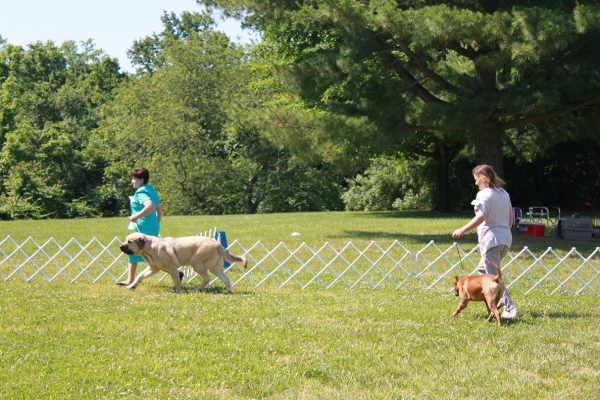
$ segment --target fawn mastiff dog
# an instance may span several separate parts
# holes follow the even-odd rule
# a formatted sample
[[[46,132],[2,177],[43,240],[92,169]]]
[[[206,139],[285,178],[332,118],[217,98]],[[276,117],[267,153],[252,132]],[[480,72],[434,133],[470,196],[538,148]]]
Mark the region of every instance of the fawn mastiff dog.
[[[455,276],[454,287],[456,294],[460,299],[460,303],[452,315],[455,316],[462,310],[467,307],[468,301],[484,301],[488,312],[488,323],[495,316],[499,326],[503,325],[497,307],[497,305],[500,300],[503,293],[504,287],[501,281],[502,276],[501,271],[496,263],[489,262],[497,270],[497,275],[485,274],[477,276],[470,276],[464,275],[459,277]]]
[[[232,255],[218,242],[211,238],[195,236],[175,238],[162,238],[150,236],[139,233],[134,233],[127,236],[125,242],[120,245],[120,250],[127,254],[141,255],[149,266],[139,274],[131,284],[126,287],[134,290],[142,280],[162,270],[170,275],[174,283],[176,292],[181,292],[181,283],[177,267],[190,265],[202,278],[200,285],[193,290],[197,291],[202,290],[210,280],[208,270],[222,280],[225,285],[227,292],[231,292],[230,282],[223,269],[224,259],[230,262],[242,262],[245,269],[247,265],[246,257]]]

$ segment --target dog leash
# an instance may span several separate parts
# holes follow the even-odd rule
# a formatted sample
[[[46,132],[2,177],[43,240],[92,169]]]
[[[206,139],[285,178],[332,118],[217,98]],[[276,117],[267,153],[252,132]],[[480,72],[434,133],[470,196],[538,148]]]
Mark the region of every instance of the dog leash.
[[[456,243],[456,248],[459,259],[460,265],[461,265],[461,269],[465,270],[464,269],[464,268],[462,264],[462,258],[459,251],[458,246],[458,240],[461,238],[458,238]]]

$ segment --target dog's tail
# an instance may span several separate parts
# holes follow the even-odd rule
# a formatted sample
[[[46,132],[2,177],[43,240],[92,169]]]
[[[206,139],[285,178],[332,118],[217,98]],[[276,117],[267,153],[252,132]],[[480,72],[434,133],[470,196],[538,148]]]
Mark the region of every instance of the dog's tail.
[[[221,253],[225,260],[231,263],[236,262],[242,262],[245,269],[247,266],[247,261],[246,257],[242,256],[233,255],[229,253],[227,249],[225,247],[221,246]]]
[[[491,265],[496,269],[497,273],[497,275],[492,279],[496,282],[497,282],[502,279],[502,274],[501,270],[498,265],[493,262],[488,260]]]

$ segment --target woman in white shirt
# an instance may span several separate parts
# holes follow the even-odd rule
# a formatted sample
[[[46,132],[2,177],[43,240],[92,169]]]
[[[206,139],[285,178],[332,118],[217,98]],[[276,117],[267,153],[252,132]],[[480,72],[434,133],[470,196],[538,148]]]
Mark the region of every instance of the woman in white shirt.
[[[453,232],[452,238],[459,238],[466,232],[477,227],[478,237],[481,259],[478,265],[478,272],[482,274],[496,274],[495,270],[490,263],[490,261],[500,266],[502,258],[508,253],[512,240],[511,228],[514,218],[510,197],[506,191],[500,187],[504,182],[489,165],[479,165],[472,170],[475,182],[479,189],[476,199],[470,204],[474,205],[475,216],[469,223]],[[518,313],[505,286],[503,295],[497,308],[504,307],[502,318],[510,319],[517,317]]]

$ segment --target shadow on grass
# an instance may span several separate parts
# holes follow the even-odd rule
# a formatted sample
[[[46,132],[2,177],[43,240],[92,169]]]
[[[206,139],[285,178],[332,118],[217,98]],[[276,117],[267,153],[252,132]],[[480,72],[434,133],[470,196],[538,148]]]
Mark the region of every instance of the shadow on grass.
[[[526,246],[534,252],[546,251],[549,247],[567,252],[574,248],[575,248],[580,252],[593,252],[600,244],[598,241],[594,240],[581,241],[567,240],[561,238],[555,235],[549,235],[542,237],[537,237],[516,232],[513,231],[513,242],[511,247],[514,249],[521,249]]]
[[[436,211],[372,211],[370,212],[363,212],[353,215],[353,217],[360,218],[382,218],[405,219],[451,219],[460,218],[468,215],[472,215],[472,211],[462,211],[458,211],[449,213],[445,213]]]
[[[422,234],[398,233],[383,231],[352,231],[346,230],[339,234],[335,235],[327,235],[326,237],[333,239],[341,239],[386,240],[398,240],[401,244],[403,241],[426,244],[433,240],[437,243],[451,244],[457,242],[462,247],[466,246],[469,247],[477,245],[477,233],[470,233],[465,235],[459,239],[452,239],[452,231],[445,234]],[[519,233],[513,232],[513,239],[511,248],[511,252],[517,252],[522,250],[526,245],[533,253],[540,253],[545,251],[550,247],[553,249],[567,252],[575,247],[579,252],[590,253],[597,249],[600,244],[598,241],[571,241],[552,236],[536,237]]]
[[[200,294],[204,293],[205,294],[217,294],[240,295],[251,295],[255,294],[255,292],[244,290],[240,291],[236,291],[235,288],[232,288],[232,292],[229,294],[223,286],[206,287],[202,290],[197,292],[193,290],[197,285],[196,286],[182,287],[182,293],[187,293],[192,294],[196,293]]]
[[[589,313],[565,312],[553,312],[547,313],[531,312],[526,314],[534,319],[543,319],[547,318],[554,319],[588,319],[592,317]]]
[[[446,234],[416,234],[396,233],[381,231],[345,231],[341,234],[337,235],[328,235],[326,236],[333,239],[346,238],[355,239],[378,240],[386,239],[393,240],[397,240],[401,242],[404,240],[414,242],[428,243],[433,240],[437,243],[440,242],[453,242],[457,240],[451,237],[452,233],[451,231]],[[474,244],[478,243],[475,235],[474,238],[460,239],[463,244]]]

